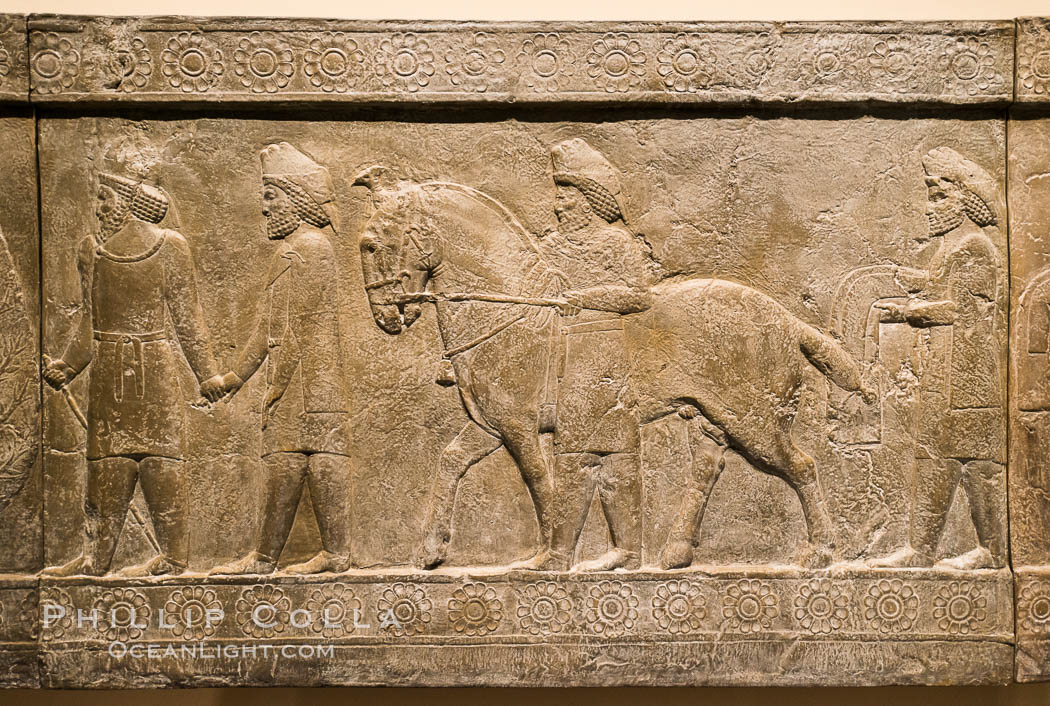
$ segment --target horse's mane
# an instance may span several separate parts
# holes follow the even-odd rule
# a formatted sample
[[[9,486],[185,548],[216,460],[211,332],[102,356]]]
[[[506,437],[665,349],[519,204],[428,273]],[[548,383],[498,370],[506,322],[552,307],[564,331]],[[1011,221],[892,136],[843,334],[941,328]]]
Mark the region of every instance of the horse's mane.
[[[498,215],[516,237],[525,250],[536,260],[527,270],[526,279],[522,284],[524,294],[536,295],[541,293],[533,290],[539,279],[538,275],[542,272],[554,269],[542,252],[535,237],[525,228],[509,209],[496,199],[481,191],[472,187],[454,182],[434,181],[418,183],[419,187],[434,187],[461,193],[475,199]]]
[[[526,247],[543,261],[543,256],[536,241],[531,234],[502,203],[481,191],[472,187],[452,182],[431,181],[423,183],[419,186],[435,186],[461,192],[471,196],[483,202],[499,214]]]

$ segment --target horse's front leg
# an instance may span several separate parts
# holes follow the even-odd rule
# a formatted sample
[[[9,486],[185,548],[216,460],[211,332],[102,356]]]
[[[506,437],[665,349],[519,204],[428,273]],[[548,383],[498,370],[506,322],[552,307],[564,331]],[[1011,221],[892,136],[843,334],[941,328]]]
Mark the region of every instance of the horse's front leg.
[[[718,442],[703,431],[703,422],[699,416],[688,423],[689,448],[692,457],[691,470],[691,481],[684,490],[679,509],[660,557],[660,563],[664,570],[689,566],[693,559],[693,541],[702,520],[706,505],[716,481],[725,467],[726,444]]]
[[[502,446],[503,442],[471,421],[461,431],[442,453],[424,521],[424,539],[415,563],[422,569],[431,569],[441,564],[445,559],[451,535],[451,524],[455,498],[460,480],[471,467]]]

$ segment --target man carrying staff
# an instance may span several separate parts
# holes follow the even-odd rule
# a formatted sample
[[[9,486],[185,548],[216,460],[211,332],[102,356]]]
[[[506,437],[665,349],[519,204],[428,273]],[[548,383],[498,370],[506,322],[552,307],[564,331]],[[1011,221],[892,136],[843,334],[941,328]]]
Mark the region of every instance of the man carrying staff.
[[[1006,558],[1003,386],[1000,357],[1005,320],[1005,283],[998,250],[988,233],[995,233],[998,184],[984,169],[948,147],[931,150],[923,159],[928,195],[929,236],[942,239],[929,265],[925,286],[903,303],[880,303],[883,322],[908,324],[916,330],[918,386],[916,462],[917,478],[911,505],[910,543],[899,551],[871,564],[886,567],[932,567],[949,509],[960,481],[967,495],[979,545],[968,553],[940,562],[947,567],[966,570],[1004,566]]]
[[[122,572],[128,575],[180,574],[188,565],[187,490],[183,473],[183,412],[186,398],[179,386],[179,367],[176,357],[176,341],[199,382],[199,393],[212,402],[223,396],[222,377],[218,375],[198,297],[192,256],[187,241],[177,231],[159,227],[170,207],[166,193],[156,187],[121,175],[100,173],[95,212],[100,226],[98,237],[85,237],[78,246],[78,265],[83,306],[62,357],[48,361],[43,378],[55,389],[62,389],[91,363],[87,450],[88,472],[86,501],[87,543],[81,555],[67,564],[47,570],[49,575],[104,574],[108,571],[138,480],[155,527],[160,554],[146,563]]]
[[[266,469],[264,514],[257,549],[233,564],[215,569],[212,574],[273,573],[291,530],[304,485],[308,482],[322,541],[322,550],[308,561],[286,568],[289,573],[345,572],[351,566],[348,503],[350,496],[349,419],[338,311],[338,266],[326,230],[335,232],[325,208],[332,201],[332,187],[328,170],[285,142],[266,146],[261,153],[263,210],[269,239],[279,241],[266,280],[266,308],[238,359],[235,369],[224,376],[224,388],[233,395],[267,360],[267,384],[263,413],[263,460]]]
[[[639,423],[635,402],[627,386],[628,359],[621,315],[648,309],[650,298],[646,255],[642,242],[626,229],[619,199],[620,173],[595,149],[578,137],[555,145],[551,151],[556,192],[555,210],[559,229],[543,237],[543,249],[553,265],[566,275],[572,288],[561,296],[577,309],[562,317],[562,336],[555,430],[555,519],[549,558],[543,569],[568,570],[596,488],[614,546],[600,558],[578,565],[579,570],[605,570],[639,567],[641,542],[640,517],[641,492]]]

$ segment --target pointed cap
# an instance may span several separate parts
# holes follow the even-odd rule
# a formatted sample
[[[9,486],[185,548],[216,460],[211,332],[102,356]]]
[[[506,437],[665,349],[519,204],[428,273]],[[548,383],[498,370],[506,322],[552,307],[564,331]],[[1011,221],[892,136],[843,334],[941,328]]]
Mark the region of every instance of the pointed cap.
[[[262,172],[264,179],[268,177],[288,180],[306,191],[322,207],[333,199],[333,189],[329,171],[286,141],[268,145],[261,152]]]

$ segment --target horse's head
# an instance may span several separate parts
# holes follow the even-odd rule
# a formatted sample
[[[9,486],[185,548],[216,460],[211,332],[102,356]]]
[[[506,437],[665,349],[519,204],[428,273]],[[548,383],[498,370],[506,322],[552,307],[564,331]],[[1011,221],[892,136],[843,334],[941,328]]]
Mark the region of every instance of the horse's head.
[[[385,169],[375,165],[360,173],[354,181],[354,186],[365,186],[371,189],[375,211],[363,229],[359,241],[364,282],[373,317],[380,328],[388,334],[398,334],[420,317],[421,309],[418,296],[424,292],[431,270],[435,264],[432,253],[424,236],[418,203],[418,187],[405,183],[392,183],[385,178]]]

